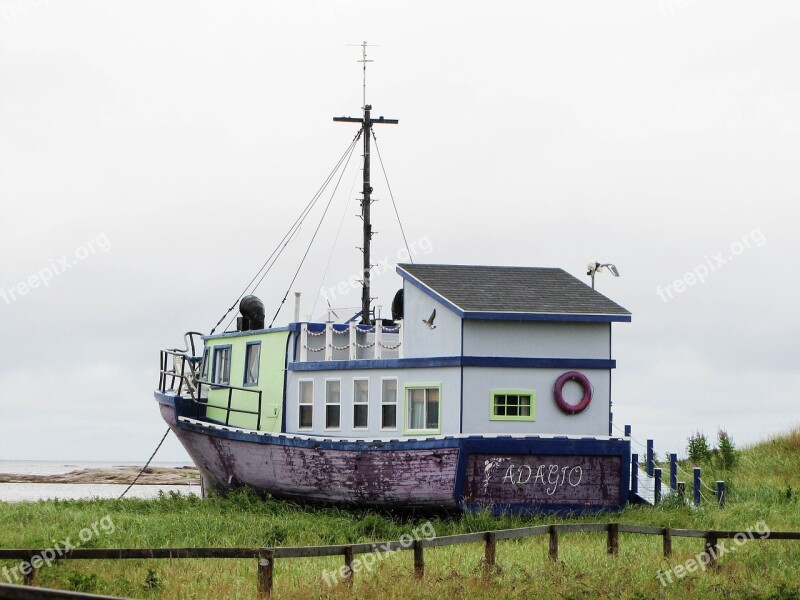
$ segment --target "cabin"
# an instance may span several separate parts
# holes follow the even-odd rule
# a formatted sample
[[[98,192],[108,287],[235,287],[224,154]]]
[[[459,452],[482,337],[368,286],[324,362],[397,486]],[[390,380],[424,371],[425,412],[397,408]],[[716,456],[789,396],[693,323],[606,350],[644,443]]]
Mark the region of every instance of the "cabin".
[[[611,379],[616,363],[612,356],[612,322],[630,322],[631,313],[560,268],[400,264],[395,268],[402,281],[402,313],[392,320],[377,320],[370,324],[293,322],[286,327],[267,329],[259,327],[205,337],[201,374],[206,405],[203,419],[252,431],[354,439],[402,439],[447,436],[503,435],[610,436],[612,423]]]

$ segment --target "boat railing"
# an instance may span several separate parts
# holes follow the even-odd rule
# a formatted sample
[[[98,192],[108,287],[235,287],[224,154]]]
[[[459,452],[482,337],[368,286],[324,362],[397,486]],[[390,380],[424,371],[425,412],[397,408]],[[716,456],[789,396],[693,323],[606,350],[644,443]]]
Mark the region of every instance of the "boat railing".
[[[376,320],[375,325],[358,324],[354,322],[341,324],[333,323],[302,323],[300,330],[299,361],[304,362],[346,360],[367,360],[397,358],[402,358],[402,330],[400,324],[384,325],[382,320]]]
[[[205,415],[201,414],[202,410],[215,409],[226,410],[224,424],[229,427],[230,421],[231,413],[253,415],[256,417],[256,430],[260,430],[262,407],[262,390],[235,386],[210,382],[208,381],[198,380],[198,396],[192,396],[192,400],[195,406],[196,411],[195,418],[199,420]],[[257,410],[250,410],[232,407],[234,391],[239,391],[251,394],[256,394],[257,398]],[[227,390],[227,401],[225,406],[209,402],[208,389],[221,390]],[[207,387],[206,395],[203,395],[203,386]]]
[[[194,392],[197,388],[198,375],[203,356],[194,356],[185,351],[177,349],[169,349],[160,351],[160,367],[159,390],[163,393],[173,391],[178,395],[182,395],[184,391]]]
[[[224,425],[229,426],[231,413],[254,415],[256,419],[256,430],[260,429],[262,406],[262,391],[257,389],[233,386],[228,384],[202,380],[199,376],[202,362],[202,356],[193,356],[184,351],[177,349],[161,350],[160,357],[160,370],[159,389],[162,393],[173,392],[178,396],[186,396],[191,400],[195,408],[195,418],[200,419],[206,416],[207,409],[217,409],[225,411]],[[257,395],[257,410],[251,410],[233,407],[234,391]],[[219,394],[218,390],[227,390],[227,397],[225,404],[209,403],[209,393],[210,389]]]

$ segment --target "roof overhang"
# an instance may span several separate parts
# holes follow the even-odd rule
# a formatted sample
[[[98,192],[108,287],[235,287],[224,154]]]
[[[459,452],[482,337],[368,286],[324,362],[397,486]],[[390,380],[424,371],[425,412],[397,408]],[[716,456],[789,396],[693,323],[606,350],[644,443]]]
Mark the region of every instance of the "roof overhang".
[[[571,322],[631,322],[631,314],[595,314],[573,313],[498,312],[492,311],[468,311],[457,305],[445,297],[416,277],[401,267],[396,266],[397,273],[406,281],[440,303],[463,319],[468,320],[530,321]]]

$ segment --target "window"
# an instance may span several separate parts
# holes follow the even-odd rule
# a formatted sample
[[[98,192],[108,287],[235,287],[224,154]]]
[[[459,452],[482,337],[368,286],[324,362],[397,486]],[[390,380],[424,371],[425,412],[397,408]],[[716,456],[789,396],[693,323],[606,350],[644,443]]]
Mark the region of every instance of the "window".
[[[326,407],[326,429],[340,429],[340,419],[341,403],[340,390],[341,384],[340,380],[326,380],[326,393],[325,397]]]
[[[243,380],[245,386],[258,384],[260,359],[260,342],[250,342],[246,344],[245,359],[245,370]]]
[[[381,429],[397,429],[397,397],[398,379],[382,379],[381,402]]]
[[[214,358],[212,370],[213,376],[212,383],[222,385],[230,385],[230,367],[231,345],[225,346],[218,346],[214,348]]]
[[[354,397],[353,428],[368,428],[369,379],[356,379],[354,382]]]
[[[438,386],[408,386],[406,390],[406,431],[438,432],[440,428],[440,390]]]
[[[313,381],[306,380],[299,382],[299,429],[311,429],[313,425]]]
[[[207,381],[209,369],[210,355],[209,357],[210,352],[209,348],[205,347],[203,353],[201,372],[201,378],[203,381]]]
[[[502,420],[535,421],[535,392],[531,391],[517,390],[498,390],[492,392],[490,420]]]

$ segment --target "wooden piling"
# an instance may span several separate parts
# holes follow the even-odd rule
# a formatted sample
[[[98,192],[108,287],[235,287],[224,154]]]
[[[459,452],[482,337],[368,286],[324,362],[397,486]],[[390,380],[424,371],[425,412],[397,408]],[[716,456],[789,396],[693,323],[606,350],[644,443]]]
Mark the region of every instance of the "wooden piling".
[[[347,585],[352,586],[354,581],[353,562],[353,548],[350,544],[344,548],[345,577],[345,581]]]
[[[496,532],[488,532],[486,536],[485,549],[485,563],[487,568],[494,568],[496,561]]]
[[[424,576],[425,565],[424,560],[423,539],[418,539],[414,541],[413,551],[414,557],[414,576],[419,579]]]
[[[258,596],[260,600],[267,599],[271,597],[273,586],[274,564],[274,551],[270,549],[264,549],[259,553],[258,568],[257,572],[258,576]]]
[[[552,561],[558,561],[558,531],[556,525],[551,525],[549,532],[549,556]]]
[[[615,556],[619,554],[619,523],[611,523],[608,527],[607,548],[608,554],[611,554]]]

